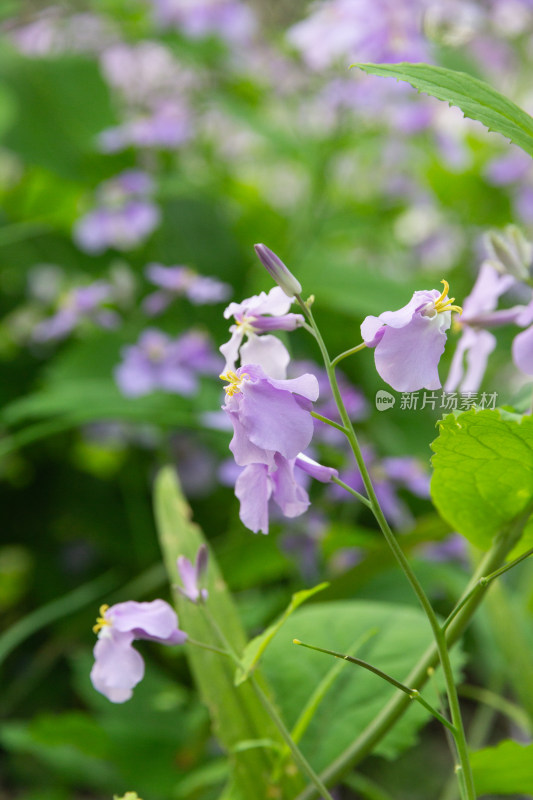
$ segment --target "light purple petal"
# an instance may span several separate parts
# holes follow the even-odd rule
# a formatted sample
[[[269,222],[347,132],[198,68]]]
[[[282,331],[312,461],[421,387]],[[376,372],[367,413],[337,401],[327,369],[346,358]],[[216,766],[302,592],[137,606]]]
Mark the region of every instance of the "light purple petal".
[[[277,337],[269,335],[258,336],[250,334],[247,341],[240,348],[241,365],[254,364],[260,365],[266,375],[275,379],[285,379],[287,367],[290,361],[290,356],[285,346]]]
[[[111,628],[121,632],[132,632],[134,639],[145,639],[154,640],[168,644],[175,644],[184,642],[187,638],[185,634],[178,629],[178,622],[176,613],[170,605],[160,598],[150,602],[144,602],[128,601],[111,606],[107,611],[105,617],[111,621]]]
[[[512,350],[513,360],[518,369],[528,375],[533,375],[533,326],[518,334],[513,341]]]
[[[133,639],[132,635],[106,631],[106,635],[100,637],[94,648],[95,662],[91,671],[91,680],[95,689],[107,697],[111,702],[120,703],[127,701],[132,695],[132,690],[142,679],[144,675],[144,663],[142,658],[139,654],[131,645]]]
[[[309,498],[304,488],[298,484],[294,476],[294,461],[285,459],[278,454],[276,460],[277,469],[271,476],[273,484],[273,498],[280,508],[285,516],[291,518],[299,516],[305,512],[310,504]]]
[[[237,479],[235,486],[235,494],[240,502],[240,518],[244,525],[254,533],[260,532],[268,534],[268,503],[272,490],[267,467],[263,464],[251,464],[244,469]]]
[[[265,379],[254,383],[246,380],[243,384],[242,389],[243,401],[241,411],[241,419],[251,442],[257,446],[266,450],[279,452],[286,458],[294,458],[309,445],[313,432],[313,420],[309,412],[310,408],[303,408],[291,392],[278,389]],[[297,383],[299,379],[283,382],[289,384]],[[303,376],[311,378],[315,376]]]
[[[438,363],[445,347],[446,341],[445,326],[449,324],[449,312],[443,312],[439,317],[447,315],[448,319],[441,320],[415,315],[409,324],[402,328],[393,328],[387,327],[375,350],[375,362],[377,371],[384,381],[397,391],[404,392],[413,392],[423,388],[431,390],[440,388],[441,384],[438,373]]]
[[[330,482],[333,477],[338,478],[338,472],[336,469],[324,466],[310,458],[301,452],[297,457],[295,463],[296,466],[316,480],[325,483]]]
[[[450,370],[445,385],[445,392],[454,392],[460,385],[463,392],[477,392],[483,379],[489,356],[496,346],[496,339],[490,332],[476,329],[466,326],[458,343],[450,366]],[[463,366],[466,358],[466,372]]]
[[[226,361],[224,371],[234,371],[239,357],[239,349],[241,345],[244,334],[242,327],[238,326],[231,326],[230,330],[232,333],[231,338],[219,348]]]

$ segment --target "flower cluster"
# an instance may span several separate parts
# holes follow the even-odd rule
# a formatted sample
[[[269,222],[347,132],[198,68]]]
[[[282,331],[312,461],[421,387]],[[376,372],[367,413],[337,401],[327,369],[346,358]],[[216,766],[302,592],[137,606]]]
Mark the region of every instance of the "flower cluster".
[[[73,233],[74,239],[80,249],[90,254],[99,254],[110,248],[126,251],[134,248],[144,241],[158,226],[160,219],[160,210],[149,198],[154,190],[153,182],[149,175],[139,170],[128,170],[98,186],[96,193],[96,207],[78,220],[75,225]]]
[[[156,316],[163,312],[177,297],[184,296],[194,305],[212,304],[227,300],[232,291],[229,285],[214,278],[200,275],[188,267],[184,266],[172,266],[168,267],[155,263],[147,264],[145,272],[148,279],[151,283],[158,287],[158,291],[147,296],[143,302],[143,309],[150,316]]]
[[[147,640],[166,645],[184,644],[189,637],[178,627],[178,618],[173,608],[165,600],[157,599],[150,602],[127,601],[110,606],[102,605],[93,630],[99,637],[93,650],[95,661],[90,675],[94,688],[114,703],[123,703],[131,698],[133,689],[144,677],[144,662],[140,654],[132,647],[135,640]],[[200,585],[207,569],[208,553],[206,546],[202,544],[198,550],[194,566],[184,555],[177,559],[177,569],[185,588],[177,587],[181,594],[193,603],[206,602],[208,597],[207,590]]]
[[[212,350],[208,339],[204,334],[197,331],[189,331],[174,339],[155,329],[147,329],[141,335],[137,344],[128,346],[123,349],[123,360],[115,369],[115,379],[122,393],[129,397],[141,396],[157,390],[188,396],[195,394],[198,389],[198,376],[202,374],[211,374],[219,369],[220,365],[219,359]]]

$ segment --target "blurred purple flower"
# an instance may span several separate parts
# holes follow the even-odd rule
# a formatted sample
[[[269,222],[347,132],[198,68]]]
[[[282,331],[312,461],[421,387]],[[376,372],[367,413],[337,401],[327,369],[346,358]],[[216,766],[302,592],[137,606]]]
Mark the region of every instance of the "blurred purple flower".
[[[439,294],[438,290],[424,290],[415,292],[410,302],[402,308],[395,312],[385,311],[378,317],[368,315],[361,326],[362,337],[367,346],[375,348],[375,362],[377,371],[384,381],[397,391],[404,392],[413,392],[423,388],[432,390],[440,388],[441,384],[438,373],[438,364],[446,343],[446,332],[451,325],[451,311],[460,311],[459,307],[452,305],[454,298],[448,299],[448,284],[443,280],[444,290]]]
[[[456,561],[464,563],[468,563],[467,552],[467,540],[455,532],[442,541],[426,545],[423,550],[424,557],[431,561],[440,562]]]
[[[98,640],[94,648],[95,662],[91,672],[91,680],[95,689],[106,696],[111,702],[120,703],[127,701],[132,695],[132,690],[144,677],[144,663],[142,658],[132,646],[133,641],[141,639],[153,641],[168,645],[183,644],[187,639],[187,635],[179,629],[177,615],[170,605],[161,599],[150,602],[127,601],[109,607],[105,605],[100,608],[100,615],[93,629],[98,635]]]
[[[211,348],[209,340],[204,334],[193,331],[186,332],[176,339],[172,339],[161,331],[154,329],[148,329],[141,334],[137,344],[126,347],[123,351],[123,361],[114,370],[115,379],[122,393],[128,397],[135,397],[159,390],[189,396],[198,391],[198,374],[211,374],[220,368],[220,361]]]
[[[148,148],[174,149],[189,141],[193,133],[190,111],[184,105],[168,101],[159,104],[151,114],[133,119],[119,126],[107,129],[99,135],[98,140],[100,150],[105,153],[116,153],[129,147]]]
[[[235,431],[229,447],[240,467],[259,463],[275,468],[275,454],[279,453],[286,459],[293,459],[309,446],[313,433],[313,420],[310,414],[312,403],[318,396],[318,383],[314,375],[306,374],[292,380],[276,380],[267,376],[260,366],[251,364],[220,376],[229,382],[225,388],[226,400],[223,408],[231,419]]]
[[[251,38],[256,28],[256,18],[251,8],[238,0],[151,0],[154,10],[156,20],[160,25],[176,27],[192,38],[200,38],[213,35],[218,36],[234,45],[247,43]]]
[[[388,521],[400,530],[405,530],[413,523],[413,517],[409,509],[396,493],[399,488],[405,488],[418,497],[429,498],[430,477],[418,460],[410,457],[396,457],[379,460],[374,452],[369,446],[362,448],[364,458],[379,502]],[[366,496],[366,492],[361,474],[357,468],[353,468],[341,473],[342,480],[349,486]],[[352,496],[337,485],[331,487],[331,494],[336,500],[349,501]]]
[[[204,588],[199,588],[199,584],[207,569],[208,559],[208,551],[206,545],[202,544],[199,548],[196,557],[194,566],[186,556],[179,556],[177,560],[177,569],[184,587],[176,586],[178,592],[195,604],[202,602],[206,602],[208,597],[208,591]]]
[[[289,312],[292,301],[280,287],[273,287],[268,294],[262,292],[239,303],[232,302],[224,311],[224,317],[228,319],[233,316],[236,324],[230,327],[231,339],[219,348],[226,360],[225,371],[233,371],[239,358],[242,366],[249,364],[258,364],[271,378],[284,379],[290,358],[289,353],[281,341],[267,332],[277,330],[291,331],[302,325],[304,320],[302,315]],[[247,336],[247,341],[242,345],[243,337]]]
[[[529,171],[531,167],[531,159],[529,155],[517,147],[513,147],[503,155],[494,158],[489,161],[485,169],[485,176],[488,182],[496,186],[502,186],[517,182],[523,179]]]
[[[463,331],[453,356],[445,386],[445,392],[453,392],[460,386],[463,392],[476,392],[481,385],[489,356],[496,346],[496,338],[484,328],[507,324],[515,320],[520,314],[524,307],[500,311],[495,311],[499,298],[516,282],[512,275],[501,275],[488,260],[481,265],[478,277],[471,292],[464,301],[462,318],[456,324]]]
[[[103,328],[114,328],[119,324],[120,318],[115,311],[105,308],[104,305],[113,299],[112,287],[107,283],[99,281],[88,286],[71,289],[60,300],[60,309],[52,316],[42,321],[34,328],[32,336],[33,340],[38,342],[57,341],[65,338],[84,321],[89,321]]]
[[[100,254],[110,247],[120,250],[130,250],[142,243],[158,226],[160,219],[160,210],[147,197],[153,190],[153,180],[145,173],[138,170],[127,170],[99,186],[96,192],[97,208],[81,217],[74,226],[73,234],[75,242],[83,250],[91,254]]]
[[[149,316],[155,316],[163,312],[172,302],[175,298],[185,295],[192,304],[199,305],[217,303],[228,299],[232,291],[231,286],[212,277],[200,275],[186,266],[174,266],[168,267],[155,263],[150,263],[146,269],[146,276],[154,285],[159,286],[161,290],[150,295],[143,300],[143,309]]]
[[[422,13],[425,3],[420,0],[408,3],[397,0],[326,0],[312,5],[309,17],[292,26],[288,32],[288,40],[299,52],[307,65],[318,72],[341,61],[347,66],[351,61],[372,62],[429,61],[428,47],[421,29]]]

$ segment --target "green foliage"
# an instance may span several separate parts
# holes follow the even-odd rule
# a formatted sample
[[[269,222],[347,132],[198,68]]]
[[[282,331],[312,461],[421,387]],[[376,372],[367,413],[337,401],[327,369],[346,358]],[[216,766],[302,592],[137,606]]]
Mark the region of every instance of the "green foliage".
[[[0,74],[9,90],[17,97],[18,104],[16,116],[4,137],[4,143],[28,163],[43,167],[68,179],[97,181],[113,173],[114,159],[106,163],[95,155],[95,142],[97,134],[115,123],[108,90],[95,62],[79,56],[70,56],[57,59],[4,59]]]
[[[531,503],[533,495],[533,419],[527,416],[522,419],[498,410],[471,410],[456,416],[450,414],[439,423],[439,437],[432,443],[434,473],[432,478],[431,489],[433,500],[442,517],[477,547],[486,550],[491,546],[494,536],[508,523],[524,511]],[[533,528],[529,523],[514,555],[531,547]]]
[[[471,760],[477,793],[481,796],[489,794],[507,795],[516,794],[533,796],[533,745],[523,745],[511,740],[500,742],[496,747],[489,747],[472,753]]]
[[[237,669],[235,677],[235,685],[237,686],[246,681],[259,662],[264,652],[274,637],[279,631],[292,613],[308,599],[317,593],[328,587],[329,583],[323,583],[308,590],[302,590],[293,594],[290,602],[283,614],[262,633],[250,641],[245,647],[241,657],[242,666]]]
[[[413,64],[408,62],[395,64],[353,64],[369,74],[386,77],[394,77],[398,80],[406,81],[419,91],[459,107],[467,117],[482,122],[490,131],[499,133],[505,136],[528,153],[533,156],[533,118],[513,102],[486,83],[466,73],[428,64]]]
[[[353,649],[355,640],[366,636],[368,641],[356,651],[358,656],[402,681],[431,641],[431,633],[423,613],[417,609],[394,604],[365,601],[346,601],[313,605],[295,612],[284,625],[283,632],[272,641],[263,657],[262,664],[267,678],[274,688],[283,714],[290,727],[295,725],[302,709],[332,668],[332,659],[324,654],[290,646],[293,638],[346,653]],[[341,672],[316,709],[313,718],[301,740],[301,749],[316,768],[324,769],[371,723],[384,704],[397,690],[373,674],[352,665]],[[379,744],[374,752],[391,759],[415,743],[417,731],[429,718],[429,714],[415,703]],[[429,702],[438,703],[434,689],[429,684],[422,692]],[[456,650],[454,664],[458,667],[462,659]]]

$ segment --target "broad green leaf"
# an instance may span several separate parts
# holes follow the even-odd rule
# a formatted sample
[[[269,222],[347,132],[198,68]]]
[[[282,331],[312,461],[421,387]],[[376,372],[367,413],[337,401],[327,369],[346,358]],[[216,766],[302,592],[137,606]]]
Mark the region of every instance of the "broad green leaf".
[[[325,654],[290,646],[293,639],[347,653],[357,639],[367,636],[367,641],[358,648],[357,655],[403,682],[432,640],[432,633],[421,610],[397,604],[368,601],[341,601],[314,605],[297,610],[285,624],[282,634],[273,640],[264,654],[261,668],[275,692],[282,715],[291,729],[295,726],[302,710],[317,687],[331,671],[333,659]],[[301,748],[315,768],[322,770],[331,764],[375,718],[383,706],[397,690],[389,684],[365,670],[351,665],[342,670],[319,704],[300,742]],[[375,749],[376,754],[392,758],[415,743],[418,729],[430,718],[428,713],[417,704],[412,705]],[[438,705],[434,687],[429,683],[423,690],[424,697],[434,705]],[[460,651],[454,650],[452,654],[456,670],[461,662]],[[439,669],[435,674],[442,687]],[[377,633],[368,639],[371,631]]]
[[[293,612],[309,598],[328,587],[329,583],[322,583],[311,589],[299,591],[293,595],[288,606],[281,616],[262,633],[253,639],[247,644],[241,657],[242,666],[237,669],[235,677],[235,686],[239,686],[242,683],[247,680],[253,670],[269,644]]]
[[[526,509],[533,499],[533,419],[527,416],[521,419],[497,410],[471,410],[457,416],[449,415],[439,423],[439,437],[432,443],[434,472],[431,484],[431,491],[434,502],[442,517],[473,544],[483,550],[491,546],[493,538],[505,525]],[[519,544],[519,552],[530,547],[533,533],[529,524]]]
[[[260,739],[267,739],[282,745],[280,736],[249,683],[236,688],[233,684],[234,666],[230,658],[188,644],[186,651],[199,691],[211,714],[215,733],[223,747],[228,751],[232,764],[235,790],[232,797],[242,797],[248,800],[266,800],[271,789],[269,778],[274,762],[276,751],[269,748],[255,748],[236,753],[239,743]],[[155,483],[155,509],[160,541],[168,574],[173,585],[180,583],[176,565],[177,556],[182,555],[194,560],[200,545],[205,542],[201,529],[191,521],[191,512],[182,495],[173,470],[165,467],[160,473]],[[206,582],[209,594],[208,607],[218,626],[237,653],[243,652],[246,641],[235,606],[211,552]],[[181,626],[192,639],[220,647],[221,642],[201,607],[195,605],[175,592]],[[282,787],[288,796],[295,796],[303,785],[299,774],[282,776]]]
[[[471,753],[471,761],[476,789],[479,795],[494,794],[502,795],[513,794],[518,794],[526,796],[533,796],[533,744],[523,745],[511,740],[505,740],[494,747],[490,747]]]
[[[466,73],[424,63],[416,64],[411,63],[381,64],[358,63],[353,65],[370,74],[386,77],[394,77],[398,80],[406,81],[419,91],[459,107],[467,117],[481,122],[492,132],[497,132],[508,138],[526,152],[533,156],[533,118],[513,102],[484,82]]]

